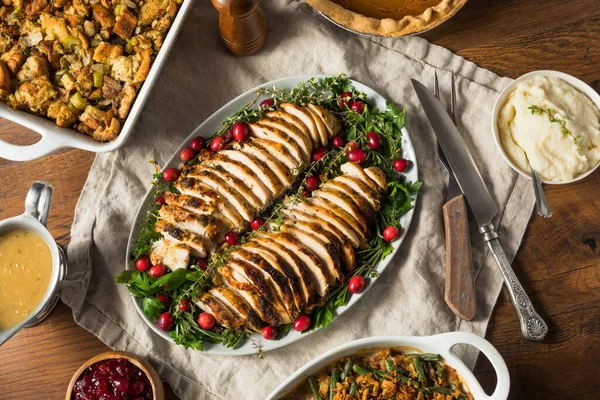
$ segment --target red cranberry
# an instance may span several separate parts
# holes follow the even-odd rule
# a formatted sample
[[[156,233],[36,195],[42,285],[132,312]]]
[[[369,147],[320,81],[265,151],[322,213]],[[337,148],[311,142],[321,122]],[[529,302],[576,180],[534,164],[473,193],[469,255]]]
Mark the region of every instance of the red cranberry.
[[[397,238],[399,234],[399,229],[393,226],[389,226],[384,229],[384,230],[382,235],[384,240],[388,242],[391,242]]]
[[[260,108],[262,109],[266,109],[274,106],[274,100],[272,99],[264,99],[260,104]]]
[[[233,138],[238,141],[242,141],[246,139],[248,136],[248,126],[246,123],[242,122],[237,122],[233,127],[232,131],[233,135]]]
[[[366,152],[360,149],[356,149],[349,151],[347,154],[348,161],[353,162],[360,164],[364,163],[366,160]]]
[[[163,177],[165,181],[170,182],[172,182],[176,181],[179,176],[180,173],[178,169],[174,168],[167,168],[163,173]]]
[[[168,312],[164,312],[159,316],[158,321],[158,325],[160,329],[164,331],[168,331],[172,328],[174,321],[173,316]]]
[[[125,378],[117,378],[112,380],[112,384],[114,388],[115,394],[125,395],[129,392],[130,386],[130,385],[129,381]]]
[[[346,151],[348,152],[354,149],[359,149],[359,145],[356,142],[352,141],[347,144],[347,149]]]
[[[327,147],[322,147],[315,149],[312,153],[312,160],[313,162],[317,162],[325,156],[328,152],[328,151]]]
[[[162,303],[165,309],[169,309],[168,308],[170,304],[170,299],[168,296],[164,295],[158,295],[157,294],[156,299]]]
[[[164,197],[163,196],[159,196],[155,198],[155,202],[162,205],[162,204],[166,204],[164,203],[166,202]]]
[[[306,178],[306,182],[305,186],[307,190],[312,192],[313,191],[318,189],[320,182],[320,180],[318,176],[310,176]]]
[[[277,335],[277,329],[271,326],[267,326],[262,329],[262,336],[267,340],[273,340]]]
[[[395,160],[393,165],[394,169],[398,172],[403,172],[407,169],[409,165],[409,161],[401,158],[402,159],[397,159]]]
[[[191,309],[190,305],[189,300],[185,299],[183,299],[180,301],[179,308],[180,310],[184,312],[189,312]]]
[[[191,141],[190,145],[193,150],[198,151],[202,150],[206,146],[205,139],[202,137],[196,137]]]
[[[206,270],[207,266],[207,260],[205,259],[199,259],[196,261],[196,265],[202,270]]]
[[[192,160],[195,156],[196,152],[191,148],[186,148],[181,152],[180,157],[182,161],[188,161]]]
[[[374,132],[369,132],[367,135],[368,143],[369,147],[374,150],[378,150],[383,144],[383,140],[381,136],[378,133]]]
[[[205,330],[210,330],[214,328],[215,324],[215,320],[213,316],[211,314],[204,312],[205,313],[201,313],[198,317],[198,323],[201,328]]]
[[[311,320],[309,316],[305,315],[300,315],[302,316],[297,317],[295,321],[294,320],[293,328],[294,330],[300,332],[304,331],[309,328],[311,324]]]
[[[256,231],[257,230],[262,226],[264,222],[262,218],[258,217],[257,217],[250,222],[250,226],[252,230]]]
[[[145,271],[151,268],[151,263],[150,258],[146,255],[142,255],[136,259],[135,264],[136,268],[140,271]]]
[[[108,379],[101,378],[92,383],[94,387],[93,386],[92,392],[97,396],[101,396],[105,395],[110,394],[109,389],[110,391],[110,384],[108,380]]]
[[[167,270],[165,266],[161,264],[157,264],[153,266],[152,266],[148,272],[149,275],[155,278],[158,278],[162,276],[166,273],[166,269]]]
[[[364,111],[365,103],[364,103],[360,101],[355,101],[351,106],[352,111],[356,112],[354,113],[362,114]]]
[[[348,92],[344,92],[340,95],[340,99],[338,103],[340,107],[351,107],[353,103],[352,94],[352,92],[346,91]]]
[[[352,277],[349,281],[348,286],[350,293],[355,294],[360,293],[363,289],[365,285],[365,278],[359,275],[357,275]]]
[[[226,234],[224,238],[226,243],[233,246],[233,245],[237,245],[239,242],[239,237],[237,233],[233,232],[230,232]]]
[[[219,136],[216,136],[211,142],[209,147],[213,152],[217,152],[222,149],[223,145],[224,147],[225,142],[223,138]]]
[[[344,139],[339,135],[337,135],[333,137],[331,141],[333,147],[336,148],[340,148],[344,146]]]
[[[131,384],[130,393],[137,396],[138,395],[143,394],[146,388],[146,387],[145,383],[141,380],[136,380]]]
[[[304,189],[301,193],[302,196],[305,197],[311,197],[311,192],[306,189]]]

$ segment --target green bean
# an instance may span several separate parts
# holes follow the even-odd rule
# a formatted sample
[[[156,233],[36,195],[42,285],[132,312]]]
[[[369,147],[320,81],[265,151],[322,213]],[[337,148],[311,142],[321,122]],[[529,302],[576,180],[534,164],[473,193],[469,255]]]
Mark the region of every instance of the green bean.
[[[350,378],[351,374],[353,363],[351,359],[349,358],[345,364],[343,370],[341,377],[341,378],[344,382],[349,376]]]
[[[369,371],[378,377],[382,379],[388,378],[387,377],[387,375],[383,372],[379,370],[375,369],[369,369],[371,370]]]
[[[357,391],[357,385],[356,381],[353,381],[351,384],[349,392],[350,395],[355,395]]]
[[[387,359],[386,362],[386,367],[389,372],[390,372],[397,369],[396,368],[394,361],[391,359]]]
[[[444,379],[445,375],[445,371],[444,367],[440,362],[437,367],[436,374],[439,379]]]
[[[308,379],[314,398],[315,396],[315,400],[323,400],[321,396],[319,394],[317,386],[315,380],[313,376],[312,376]]]
[[[370,373],[370,371],[366,369],[359,366],[360,365],[355,364],[352,368],[354,372],[358,373],[360,375],[366,375]]]
[[[419,380],[423,382],[425,382],[426,378],[422,363],[422,362],[419,356],[413,356],[412,360]]]
[[[332,372],[330,383],[329,398],[331,400],[333,400],[334,396],[334,392],[336,388],[337,383],[339,379],[339,376],[340,372],[338,368],[334,368]]]
[[[423,361],[431,362],[436,361],[440,361],[441,357],[439,354],[431,353],[421,353],[417,354],[406,354],[406,356],[411,357],[418,357]]]
[[[418,382],[415,381],[410,378],[406,377],[402,375],[398,375],[396,378],[401,382],[412,386],[416,388],[420,387],[419,386]]]

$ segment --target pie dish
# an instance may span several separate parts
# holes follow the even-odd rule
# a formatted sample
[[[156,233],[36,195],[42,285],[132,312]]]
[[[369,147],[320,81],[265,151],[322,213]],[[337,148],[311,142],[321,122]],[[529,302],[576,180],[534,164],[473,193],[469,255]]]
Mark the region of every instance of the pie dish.
[[[370,35],[389,37],[398,37],[423,32],[436,26],[452,17],[468,0],[426,0],[422,1],[404,0],[306,0],[309,5],[336,24],[355,32]]]

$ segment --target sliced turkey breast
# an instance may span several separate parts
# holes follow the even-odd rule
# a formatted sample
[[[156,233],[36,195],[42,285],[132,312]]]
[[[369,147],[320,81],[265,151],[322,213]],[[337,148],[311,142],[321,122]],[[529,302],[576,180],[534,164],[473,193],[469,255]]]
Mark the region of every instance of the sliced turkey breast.
[[[260,147],[247,141],[243,142],[233,142],[231,149],[238,150],[246,154],[250,155],[264,163],[267,168],[272,171],[279,181],[286,189],[293,185],[295,176],[290,169],[285,166],[279,159]],[[277,156],[281,158],[281,155]]]
[[[240,151],[232,150],[221,150],[216,157],[217,158],[224,156],[244,164],[252,171],[268,190],[273,194],[269,196],[271,200],[275,196],[279,196],[285,188],[274,174],[261,159],[258,159],[252,155]]]
[[[229,309],[237,317],[242,320],[249,329],[255,331],[260,331],[265,325],[265,324],[256,313],[238,293],[230,288],[226,287],[215,287],[208,292]]]
[[[191,256],[198,258],[203,258],[207,257],[208,253],[214,251],[212,240],[208,243],[212,246],[208,248],[204,245],[205,240],[201,237],[188,232],[164,220],[160,220],[155,224],[154,230],[161,233],[166,238],[173,242],[185,244],[185,245],[189,246]]]
[[[290,213],[297,210],[307,214],[314,218],[318,219],[320,223],[328,222],[335,226],[351,244],[355,248],[363,248],[366,244],[363,237],[359,238],[356,233],[349,224],[345,222],[345,220],[322,205],[312,201],[307,200],[289,208]]]
[[[308,128],[300,119],[293,115],[289,113],[282,110],[277,110],[275,111],[271,111],[265,115],[269,118],[275,118],[282,119],[296,127],[304,136],[309,141],[311,149],[314,147],[313,140],[312,142],[312,137]]]
[[[229,267],[224,267],[219,269],[219,273],[223,279],[223,283],[229,288],[243,298],[253,311],[255,311],[261,320],[272,326],[277,326],[283,323],[287,323],[281,320],[281,315],[270,302],[269,302],[255,289],[253,285],[248,282],[244,282],[244,277],[240,275],[238,271]]]
[[[283,119],[275,117],[271,117],[269,118],[262,119],[257,123],[260,125],[267,126],[278,130],[284,133],[294,140],[302,153],[304,162],[308,162],[312,151],[312,141],[304,135],[304,133]]]
[[[258,123],[249,123],[250,131],[250,136],[277,142],[283,145],[290,153],[298,165],[304,162],[304,157],[296,142],[286,135],[277,129],[257,124]]]
[[[238,317],[227,307],[223,304],[211,293],[201,293],[195,303],[204,311],[212,315],[217,323],[227,328],[237,328],[243,325],[243,321]]]
[[[328,142],[328,137],[329,135],[326,127],[322,120],[315,111],[307,107],[303,107],[303,109],[309,113],[315,122],[316,127],[319,135],[321,146],[326,146]]]
[[[323,219],[317,218],[296,208],[292,213],[287,214],[292,218],[304,222],[311,224],[315,224],[325,230],[330,235],[334,236],[334,239],[338,247],[340,256],[341,263],[346,271],[352,271],[356,265],[356,256],[352,244],[344,234],[334,225],[328,221]]]
[[[272,275],[264,271],[270,267],[264,265],[264,262],[253,263],[241,257],[236,257],[231,259],[227,262],[227,266],[236,271],[239,275],[244,274],[245,279],[251,283],[255,289],[264,299],[270,303],[279,314],[279,318],[283,321],[291,321],[292,319],[284,301],[283,297],[286,296],[287,306],[293,306],[293,300],[291,300],[291,296],[289,288],[282,284],[282,280],[280,276],[275,273]],[[271,268],[268,272],[272,272]],[[272,278],[275,274],[275,279]]]
[[[254,253],[260,256],[274,268],[286,277],[294,300],[296,313],[300,313],[304,308],[305,305],[302,292],[301,283],[297,277],[293,269],[284,258],[260,241],[252,240],[243,245],[244,250]]]
[[[321,144],[321,139],[314,119],[311,113],[303,108],[291,103],[281,103],[280,106],[284,111],[297,118],[306,126],[310,136],[312,138],[313,148],[319,147]]]
[[[298,175],[300,171],[300,164],[297,160],[288,150],[283,144],[275,141],[258,138],[249,137],[245,142],[257,147],[266,152],[283,164],[290,172],[294,177]]]
[[[328,133],[328,139],[329,139],[336,135],[340,131],[341,127],[341,123],[339,119],[334,116],[331,112],[317,105],[313,104],[308,104],[308,108],[321,119]]]
[[[348,163],[342,164],[340,168],[344,174],[360,179],[363,183],[370,187],[372,187],[380,192],[385,192],[387,189],[387,181],[385,175],[381,169],[374,167],[364,169],[355,163],[349,162]]]
[[[173,271],[182,268],[187,268],[189,264],[191,250],[187,245],[171,241],[164,238],[153,243],[150,253],[150,258],[153,265],[161,264]]]
[[[335,203],[332,202],[327,199],[318,197],[311,197],[306,201],[320,206],[328,210],[334,214],[346,224],[351,227],[362,243],[367,243],[366,236],[366,232],[353,216],[346,211]]]
[[[350,187],[363,198],[369,203],[370,207],[374,210],[378,210],[380,207],[379,199],[381,197],[378,191],[374,188],[363,183],[359,178],[346,175],[340,175],[334,179],[334,180]]]
[[[374,209],[370,204],[360,193],[353,189],[353,187],[348,185],[337,178],[327,182],[324,186],[325,190],[333,190],[338,192],[340,196],[345,196],[353,201],[353,202],[364,217],[368,224],[375,222],[376,214]]]
[[[310,276],[310,273],[300,258],[291,250],[282,245],[272,236],[265,236],[253,239],[253,241],[265,247],[267,247],[284,259],[286,262],[293,270],[300,287],[302,291],[304,303],[307,308],[311,308],[314,304],[315,288]]]
[[[283,232],[273,233],[273,240],[276,240],[280,244],[291,251],[301,260],[308,271],[316,291],[319,296],[324,297],[327,295],[329,287],[328,279],[325,271],[319,259],[311,249],[299,241],[293,236]],[[269,237],[270,233],[262,233],[260,232],[256,235],[261,238],[265,236]]]
[[[288,225],[281,225],[281,232],[286,233],[311,250],[316,255],[320,262],[320,266],[330,286],[336,284],[337,278],[336,271],[339,271],[339,257],[335,246],[323,242],[313,234],[309,234],[300,228]]]
[[[382,192],[387,192],[387,180],[384,172],[380,168],[372,167],[371,167],[364,170],[367,175],[376,183]]]
[[[233,159],[224,154],[219,154],[207,162],[208,165],[218,167],[223,169],[232,175],[242,180],[247,187],[248,187],[259,202],[255,205],[257,209],[263,209],[268,206],[272,199],[271,192],[263,183],[263,182],[247,164]]]
[[[342,249],[341,244],[335,235],[326,231],[323,227],[318,224],[294,218],[287,218],[284,224],[284,231],[288,231],[287,227],[293,227],[302,231],[307,235],[311,236],[323,243],[330,252],[335,254],[335,258],[337,262],[333,264],[333,269],[327,270],[337,282],[343,280],[343,273],[341,267],[344,260],[344,249]],[[350,252],[353,253],[353,249],[349,247]]]
[[[215,202],[218,211],[230,222],[232,229],[233,229],[239,232],[245,227],[246,222],[233,205],[228,201],[227,197],[219,195],[216,191],[214,191],[197,179],[184,177],[175,182],[175,188],[183,194],[193,197],[202,191],[210,190],[218,196],[218,200]]]
[[[365,233],[368,229],[367,222],[360,208],[358,208],[351,198],[347,194],[337,191],[325,185],[318,190],[312,192],[312,198],[320,198],[328,201],[347,211],[356,221]]]
[[[202,164],[197,164],[185,170],[186,178],[195,178],[200,180],[205,184],[223,196],[227,196],[231,203],[235,205],[240,213],[247,221],[251,220],[259,209],[260,202],[252,192],[241,180],[222,170],[218,170]]]
[[[272,289],[280,304],[281,303],[292,320],[298,313],[288,279],[277,269],[272,265],[263,257],[259,254],[248,251],[244,245],[231,252],[232,261],[236,261],[244,263],[255,268],[261,272],[264,280]],[[272,303],[277,306],[278,302],[273,299]]]
[[[221,228],[213,222],[213,217],[210,215],[201,215],[195,214],[180,207],[173,205],[168,205],[164,204],[159,210],[159,215],[160,219],[168,223],[175,228],[181,229],[202,239],[205,248],[209,249],[213,252],[216,245],[220,243],[221,237],[223,232]]]

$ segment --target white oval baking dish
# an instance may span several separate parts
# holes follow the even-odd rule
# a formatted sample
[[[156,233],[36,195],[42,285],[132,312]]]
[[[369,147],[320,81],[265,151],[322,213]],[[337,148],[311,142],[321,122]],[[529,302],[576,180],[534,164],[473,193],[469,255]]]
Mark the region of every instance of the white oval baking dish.
[[[355,353],[362,349],[389,347],[407,347],[416,349],[423,352],[440,354],[445,362],[457,371],[462,378],[475,400],[485,399],[492,400],[507,400],[510,387],[510,379],[507,367],[503,359],[496,349],[486,340],[474,334],[465,332],[450,332],[431,336],[383,336],[360,339],[339,346],[325,353],[303,366],[283,382],[268,396],[266,400],[278,400],[296,388],[302,382],[323,368],[341,358]],[[467,344],[476,347],[489,359],[497,375],[497,384],[493,395],[487,395],[469,368],[453,353],[452,348],[458,344]]]
[[[27,161],[39,158],[64,148],[76,148],[93,152],[109,152],[122,146],[133,129],[143,107],[175,41],[181,29],[186,18],[193,6],[195,0],[184,0],[178,12],[146,79],[141,88],[118,137],[115,141],[104,143],[96,141],[90,137],[78,132],[71,128],[60,128],[52,120],[22,111],[13,109],[5,103],[0,102],[0,118],[9,120],[32,130],[41,135],[41,139],[34,144],[25,146],[14,145],[0,139],[0,158],[16,161]]]

